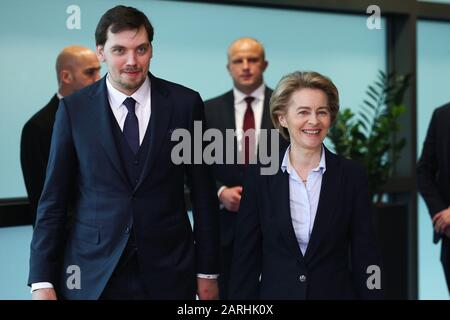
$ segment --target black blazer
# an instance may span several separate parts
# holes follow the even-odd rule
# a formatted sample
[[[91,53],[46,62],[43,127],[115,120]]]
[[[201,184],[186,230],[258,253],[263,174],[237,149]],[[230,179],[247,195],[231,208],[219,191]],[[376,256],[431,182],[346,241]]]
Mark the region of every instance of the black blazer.
[[[45,107],[32,116],[26,123],[23,128],[21,137],[20,154],[21,165],[29,202],[30,206],[30,213],[33,226],[36,218],[36,212],[39,199],[44,184],[46,168],[48,161],[52,133],[55,120],[55,115],[58,108],[59,100],[56,93]]]
[[[433,113],[423,145],[422,153],[417,166],[417,182],[419,191],[423,198],[428,208],[431,217],[448,207],[450,203],[450,172],[449,168],[450,164],[450,103],[436,109]],[[441,258],[448,257],[442,261],[450,260],[449,247],[449,242],[445,236],[441,252]],[[434,232],[434,242],[437,243],[442,236]]]
[[[214,193],[214,181],[207,165],[201,164],[187,164],[175,165],[171,159],[172,147],[179,142],[171,141],[172,131],[178,128],[187,129],[193,137],[194,121],[204,121],[203,103],[198,93],[176,84],[155,77],[149,74],[151,83],[150,147],[140,179],[134,188],[128,180],[116,146],[110,121],[111,111],[108,101],[105,78],[61,100],[56,117],[45,184],[39,204],[36,224],[31,245],[29,284],[48,281],[57,285],[57,292],[69,299],[98,299],[116,266],[129,238],[131,227],[134,227],[139,264],[150,296],[156,299],[194,299],[196,290],[196,273],[215,274],[219,272],[219,225],[217,207],[217,197]],[[70,186],[75,186],[74,223],[71,232],[65,235],[64,226]],[[68,290],[66,284],[69,275],[66,271],[70,265],[78,265],[81,271],[81,289]],[[184,178],[186,174],[192,191],[191,200],[193,205],[194,229],[190,225],[184,199]]]
[[[234,95],[232,90],[220,96],[212,99],[205,102],[205,114],[207,127],[219,129],[225,138],[226,129],[236,130],[235,125]],[[213,172],[216,183],[216,192],[223,186],[231,187],[243,185],[244,173],[244,165],[236,164],[213,164]],[[234,235],[234,227],[236,212],[230,212],[223,208],[220,215],[221,227],[221,244],[225,246],[232,242]],[[273,129],[273,125],[270,116],[269,105],[269,101],[272,93],[271,89],[266,87],[264,101],[263,112],[261,124],[261,129]],[[234,154],[237,155],[237,141],[235,137],[234,150]],[[224,155],[227,153],[224,149]]]
[[[381,295],[381,290],[367,290],[366,281],[370,275],[366,273],[368,265],[380,265],[380,258],[375,244],[371,205],[369,198],[367,178],[364,169],[356,163],[333,154],[325,149],[326,169],[323,177],[318,208],[309,244],[304,257],[301,252],[296,238],[291,219],[289,193],[289,174],[280,170],[276,175],[260,175],[258,166],[253,166],[245,185],[237,220],[234,251],[230,284],[230,299],[346,299],[375,298]]]

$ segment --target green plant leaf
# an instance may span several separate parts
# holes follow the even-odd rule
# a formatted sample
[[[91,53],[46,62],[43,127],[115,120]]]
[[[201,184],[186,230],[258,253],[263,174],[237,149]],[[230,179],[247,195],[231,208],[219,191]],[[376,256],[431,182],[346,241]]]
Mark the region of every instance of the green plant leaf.
[[[373,84],[368,85],[365,98],[357,114],[347,108],[340,111],[334,126],[329,132],[329,137],[337,153],[360,162],[368,171],[370,193],[373,199],[379,199],[382,192],[382,187],[391,177],[395,170],[395,166],[406,143],[405,139],[396,137],[396,133],[400,130],[399,118],[407,110],[403,102],[404,96],[409,87],[411,75],[398,75],[393,72],[387,74],[380,69]]]

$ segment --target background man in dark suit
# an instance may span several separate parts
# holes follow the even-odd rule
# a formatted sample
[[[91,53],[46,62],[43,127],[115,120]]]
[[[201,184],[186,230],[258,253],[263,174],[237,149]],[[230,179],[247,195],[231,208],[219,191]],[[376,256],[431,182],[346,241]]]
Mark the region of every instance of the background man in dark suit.
[[[75,94],[61,100],[56,117],[45,184],[39,204],[36,225],[31,246],[30,273],[28,282],[32,285],[34,299],[54,299],[58,296],[69,299],[195,299],[196,289],[200,299],[212,299],[218,297],[217,275],[219,270],[218,202],[213,190],[214,182],[208,167],[203,164],[174,164],[171,157],[173,131],[178,128],[188,130],[193,134],[194,121],[204,121],[203,103],[198,93],[182,86],[155,77],[148,72],[152,53],[153,27],[143,13],[132,7],[118,6],[107,11],[99,21],[96,31],[97,55],[108,66],[108,74],[101,80]],[[74,220],[71,232],[64,234],[65,215],[69,191],[75,187]],[[194,227],[192,231],[184,199],[184,176],[188,177],[193,207]]]
[[[21,165],[30,206],[33,227],[35,222],[37,206],[42,190],[44,184],[46,167],[47,167],[51,139],[56,112],[61,98],[69,95],[91,84],[100,79],[100,64],[96,55],[93,51],[85,47],[79,46],[68,46],[61,51],[57,58],[56,65],[56,71],[58,83],[58,91],[52,98],[47,105],[31,117],[26,123],[22,131],[21,142]]]
[[[237,129],[237,136],[235,146],[235,154],[239,157],[246,157],[241,153],[244,148],[249,152],[256,152],[256,146],[247,145],[247,149],[243,147],[243,130],[255,128],[256,138],[252,143],[258,141],[259,129],[273,129],[269,111],[269,101],[272,91],[264,83],[263,74],[268,65],[263,46],[258,40],[246,37],[238,39],[231,44],[228,49],[228,59],[227,68],[233,81],[234,88],[221,96],[212,99],[205,102],[205,108],[206,120],[208,128],[215,128],[220,130],[225,137],[225,129]],[[221,239],[221,267],[219,280],[220,294],[221,299],[228,299],[227,290],[234,235],[234,225],[241,197],[245,166],[241,164],[215,164],[213,171],[216,182],[216,191],[221,203],[220,217]]]
[[[433,242],[436,243],[442,240],[441,253],[441,260],[444,270],[448,289],[450,290],[450,185],[450,133],[449,129],[450,117],[450,103],[435,110],[432,117],[423,146],[422,154],[418,162],[417,171],[417,175],[418,189],[425,201],[432,219],[435,231]]]

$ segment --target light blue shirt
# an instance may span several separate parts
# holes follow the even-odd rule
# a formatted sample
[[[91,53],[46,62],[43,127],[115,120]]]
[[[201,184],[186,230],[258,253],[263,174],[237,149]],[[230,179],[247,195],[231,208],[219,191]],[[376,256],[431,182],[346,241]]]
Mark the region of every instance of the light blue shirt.
[[[304,255],[308,246],[317,211],[323,175],[326,170],[325,155],[325,151],[322,145],[321,159],[318,166],[309,172],[306,183],[304,183],[290,163],[289,154],[291,149],[290,145],[285,154],[281,166],[281,171],[289,173],[289,182],[290,210],[292,222],[298,244],[303,255]]]

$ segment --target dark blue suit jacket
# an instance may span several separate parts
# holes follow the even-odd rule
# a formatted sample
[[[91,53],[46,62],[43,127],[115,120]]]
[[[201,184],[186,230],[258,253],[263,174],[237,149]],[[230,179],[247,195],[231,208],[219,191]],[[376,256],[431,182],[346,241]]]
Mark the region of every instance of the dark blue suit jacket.
[[[417,183],[419,191],[425,202],[432,218],[439,212],[447,208],[450,203],[450,128],[449,124],[450,118],[450,104],[447,104],[434,110],[423,146],[422,153],[417,165]],[[443,264],[446,275],[448,287],[450,291],[450,238],[438,233],[434,232],[433,242],[436,243],[442,238],[441,254],[441,261]]]
[[[134,189],[128,180],[114,140],[105,78],[86,88],[62,100],[56,116],[46,180],[38,209],[37,221],[31,245],[29,284],[48,280],[56,285],[58,293],[69,299],[95,299],[100,296],[118,261],[130,235],[130,229],[134,226],[139,261],[150,295],[156,299],[189,299],[195,297],[196,283],[196,273],[213,274],[218,273],[218,247],[219,243],[217,201],[214,189],[214,181],[208,167],[202,164],[176,165],[171,161],[171,149],[177,142],[171,142],[171,133],[178,128],[184,128],[193,133],[195,120],[203,121],[203,103],[198,93],[182,86],[159,79],[149,74],[151,83],[151,94],[150,147],[143,173]],[[64,227],[70,186],[75,186],[76,191],[73,228],[67,235]],[[194,219],[194,233],[187,216],[184,198],[184,178],[186,174],[190,185]],[[69,289],[65,283],[71,274],[66,272],[69,265],[78,265],[81,271],[81,289]]]
[[[243,195],[237,219],[234,252],[231,275],[230,292],[230,299],[351,299],[380,297],[381,290],[368,290],[366,282],[370,275],[366,273],[368,265],[380,265],[380,260],[374,240],[374,232],[371,206],[368,194],[367,178],[363,168],[354,162],[335,155],[325,149],[326,167],[322,182],[318,207],[310,240],[305,256],[301,252],[296,238],[291,219],[289,193],[289,174],[280,170],[276,175],[262,177],[257,166],[253,167],[249,176],[245,181]],[[280,153],[280,164],[285,153]]]

